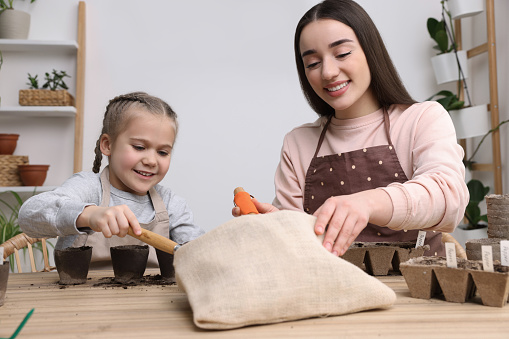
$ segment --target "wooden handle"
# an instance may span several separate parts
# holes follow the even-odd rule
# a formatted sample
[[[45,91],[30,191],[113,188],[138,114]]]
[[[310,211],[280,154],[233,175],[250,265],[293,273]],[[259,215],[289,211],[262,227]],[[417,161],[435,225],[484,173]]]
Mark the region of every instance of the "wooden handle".
[[[162,251],[172,254],[174,254],[175,251],[180,245],[173,241],[165,237],[153,232],[143,229],[141,235],[136,235],[132,230],[132,228],[128,228],[128,235],[129,235]]]
[[[236,205],[240,208],[241,214],[241,215],[252,214],[259,214],[258,210],[257,209],[251,199],[251,196],[241,187],[237,187],[234,191],[234,201]]]

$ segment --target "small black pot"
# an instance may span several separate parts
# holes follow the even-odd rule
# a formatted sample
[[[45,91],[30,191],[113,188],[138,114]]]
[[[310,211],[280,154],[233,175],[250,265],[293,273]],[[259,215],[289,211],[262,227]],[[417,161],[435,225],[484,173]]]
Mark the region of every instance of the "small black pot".
[[[55,250],[54,253],[55,264],[60,277],[59,284],[64,285],[72,285],[83,284],[87,281],[87,277],[92,254],[92,247],[88,246],[84,246],[80,247],[70,247],[60,250]]]
[[[170,282],[174,282],[175,280],[175,272],[173,264],[174,256],[175,255],[156,249],[156,253],[162,278],[169,281]]]
[[[122,246],[111,247],[110,251],[113,269],[114,271],[115,281],[119,283],[128,283],[132,282],[135,283],[140,282],[143,277],[146,267],[149,253],[149,249],[148,245],[126,245]]]
[[[3,265],[0,265],[0,305],[1,307],[4,303],[8,280],[9,274],[9,261],[3,261]]]

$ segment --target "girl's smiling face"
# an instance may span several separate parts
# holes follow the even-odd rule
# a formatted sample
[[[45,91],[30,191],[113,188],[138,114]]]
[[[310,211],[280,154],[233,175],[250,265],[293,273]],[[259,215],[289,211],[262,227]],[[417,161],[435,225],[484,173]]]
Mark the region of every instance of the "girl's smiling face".
[[[313,89],[321,99],[334,108],[336,117],[342,119],[353,118],[369,114],[377,110],[380,106],[370,89],[371,79],[370,70],[364,53],[353,30],[341,22],[331,19],[322,19],[309,23],[302,31],[299,45],[307,79]]]
[[[172,150],[175,139],[176,130],[174,121],[166,116],[153,114],[143,109],[131,107],[130,112],[125,112],[129,115],[127,124],[114,141],[106,134],[101,137],[101,150],[103,154],[109,157],[109,181],[117,189],[139,195],[146,195],[148,190],[160,182],[166,174],[169,168]]]

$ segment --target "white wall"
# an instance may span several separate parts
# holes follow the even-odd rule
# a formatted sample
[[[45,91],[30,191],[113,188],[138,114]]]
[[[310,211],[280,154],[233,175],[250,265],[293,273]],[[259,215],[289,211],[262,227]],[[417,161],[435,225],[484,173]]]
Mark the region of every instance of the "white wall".
[[[316,119],[316,115],[307,105],[301,93],[293,59],[293,34],[297,22],[305,11],[318,2],[309,0],[230,0],[208,1],[147,0],[142,3],[131,0],[87,0],[87,46],[84,148],[84,170],[91,170],[95,143],[100,131],[103,113],[108,100],[119,94],[137,90],[143,90],[165,99],[179,115],[181,128],[169,173],[163,182],[187,199],[195,213],[196,220],[204,229],[209,230],[230,219],[234,187],[241,186],[262,201],[272,201],[274,193],[273,179],[284,134],[296,126]],[[438,18],[441,12],[440,0],[385,0],[359,0],[377,24],[405,84],[416,100],[423,100],[438,91],[430,64],[433,42],[426,31],[426,19],[431,16]],[[26,8],[33,16],[30,39],[74,39],[76,35],[77,8],[78,0],[40,0],[31,5],[27,1],[18,3],[18,8]],[[508,119],[507,106],[506,56],[508,51],[507,23],[508,5],[506,0],[496,0],[501,119]],[[72,156],[59,157],[60,164],[50,169],[47,185],[59,185],[72,170]],[[6,104],[13,88],[3,80],[8,73],[3,69],[0,73],[0,94]],[[57,132],[47,136],[49,142],[63,143]],[[73,131],[65,123],[53,121],[58,130]],[[42,156],[43,152],[26,147],[18,152],[34,152],[33,156]],[[35,138],[32,132],[31,128],[22,134],[25,139]],[[25,78],[15,82],[14,88],[24,88]],[[503,161],[507,161],[507,147],[503,146]],[[509,183],[509,175],[504,170],[504,182]],[[1,122],[0,131],[11,127]],[[504,134],[501,141],[506,145],[507,139]],[[57,146],[49,152],[59,153]],[[507,135],[507,126],[501,131]]]

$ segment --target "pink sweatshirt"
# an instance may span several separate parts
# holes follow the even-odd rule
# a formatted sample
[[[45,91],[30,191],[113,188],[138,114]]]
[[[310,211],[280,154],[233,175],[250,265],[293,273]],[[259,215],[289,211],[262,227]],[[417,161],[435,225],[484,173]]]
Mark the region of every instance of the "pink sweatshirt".
[[[465,170],[462,160],[464,155],[463,149],[457,142],[454,126],[447,111],[437,102],[424,102],[408,106],[392,105],[389,110],[390,126],[390,135],[402,168],[409,180],[403,184],[393,183],[382,189],[388,193],[393,202],[393,216],[386,226],[394,230],[413,229],[433,230],[445,232],[452,232],[462,219],[469,199],[469,194],[464,180]],[[275,176],[276,197],[273,204],[280,209],[303,210],[303,196],[306,173],[317,146],[318,140],[326,120],[323,116],[314,122],[297,127],[285,136],[280,161]],[[352,151],[368,147],[388,144],[383,122],[383,111],[381,110],[359,118],[343,120],[332,118],[318,156]]]

